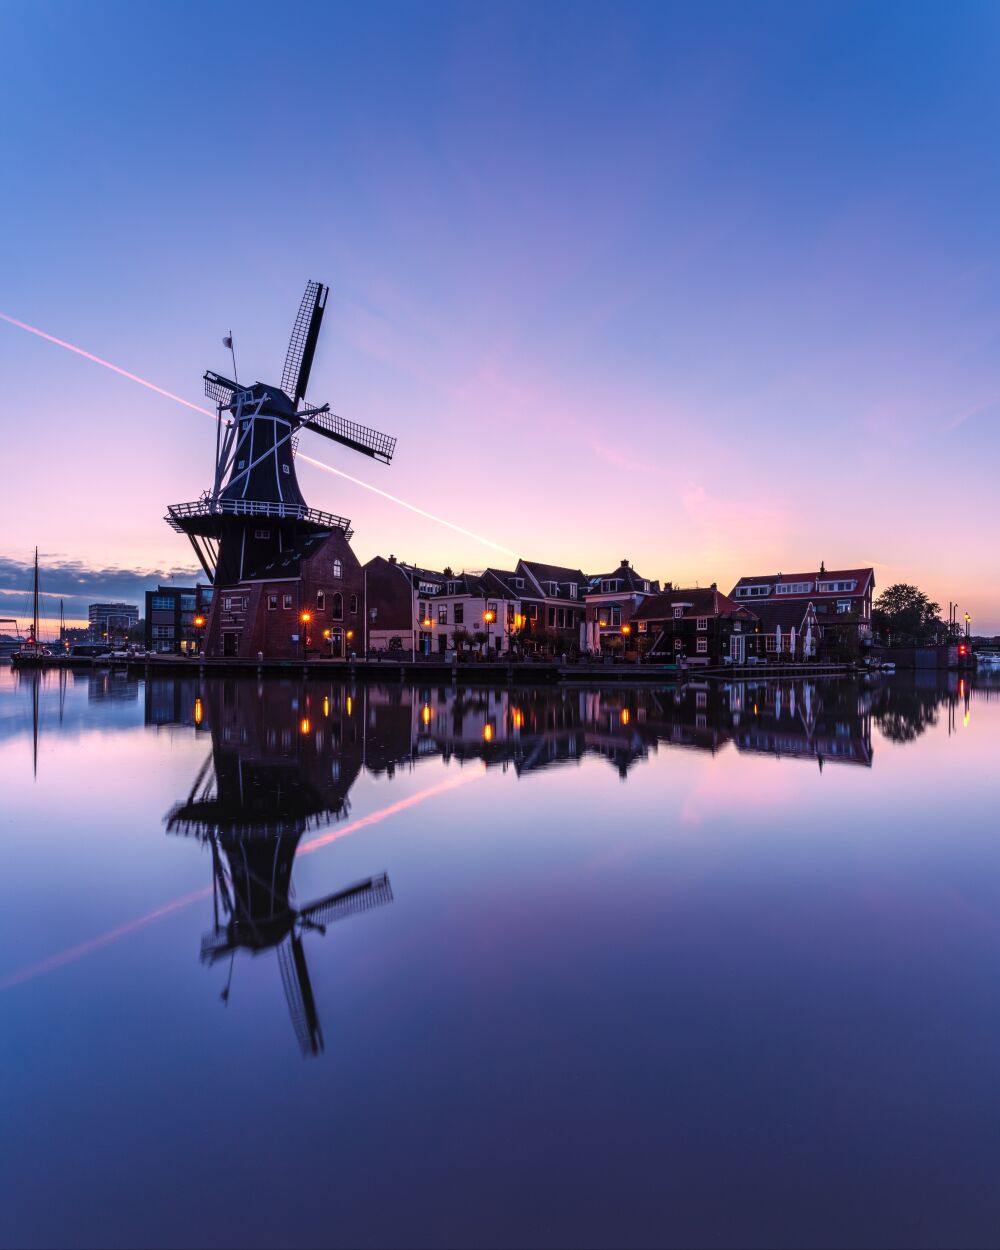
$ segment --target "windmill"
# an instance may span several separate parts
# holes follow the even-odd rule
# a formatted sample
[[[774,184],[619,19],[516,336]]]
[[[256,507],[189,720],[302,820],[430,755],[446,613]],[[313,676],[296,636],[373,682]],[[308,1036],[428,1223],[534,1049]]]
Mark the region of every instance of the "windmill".
[[[332,413],[328,404],[312,405],[305,398],[329,291],[321,282],[308,282],[294,323],[279,387],[258,381],[247,387],[212,371],[204,373],[205,394],[216,402],[218,420],[213,485],[198,501],[169,505],[166,520],[177,531],[187,535],[210,582],[227,586],[255,576],[258,570],[306,540],[339,531],[349,539],[352,533],[349,519],[307,507],[295,474],[295,456],[302,431],[311,431],[387,465],[392,461],[396,439]]]

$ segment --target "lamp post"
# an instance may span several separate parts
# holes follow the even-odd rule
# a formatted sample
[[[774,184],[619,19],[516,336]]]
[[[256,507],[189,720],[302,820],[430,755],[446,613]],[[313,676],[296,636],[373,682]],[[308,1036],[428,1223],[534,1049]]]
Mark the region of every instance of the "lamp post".
[[[303,627],[302,636],[302,655],[303,659],[307,659],[308,633],[308,626],[312,618],[310,611],[302,611],[300,614],[300,622]]]
[[[425,617],[421,624],[423,625],[424,630],[428,632],[432,630],[434,622],[430,617]],[[431,647],[430,644],[430,640],[428,637],[427,646],[427,651],[425,654],[430,654]]]
[[[496,612],[488,609],[483,614],[484,623],[486,624],[486,651],[489,652],[490,648],[490,626],[496,618]]]
[[[196,631],[196,636],[195,641],[197,654],[203,651],[203,636],[202,631],[205,625],[205,616],[198,614],[193,617],[193,624]]]
[[[628,639],[631,633],[631,624],[626,623],[621,626],[621,632],[623,640],[623,662],[625,659],[625,652],[627,645]]]
[[[967,611],[964,616],[966,624],[965,634],[966,638],[969,638],[971,633],[971,616]]]

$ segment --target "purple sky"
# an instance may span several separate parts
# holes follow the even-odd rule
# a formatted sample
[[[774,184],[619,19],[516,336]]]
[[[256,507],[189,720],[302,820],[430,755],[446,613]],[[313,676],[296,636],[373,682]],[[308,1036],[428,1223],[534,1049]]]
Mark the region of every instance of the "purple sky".
[[[1000,633],[995,469],[1000,442],[1000,261],[997,254],[1000,10],[994,5],[575,5],[300,7],[289,17],[269,6],[39,4],[0,12],[9,125],[0,129],[0,311],[80,346],[201,406],[201,372],[228,367],[220,336],[233,329],[241,374],[276,381],[304,280],[329,282],[331,298],[310,391],[341,414],[399,436],[396,460],[388,470],[314,437],[301,450],[527,557],[601,571],[628,555],[646,576],[731,586],[740,574],[874,565],[879,586],[906,579],[973,614],[975,628]],[[90,568],[165,569],[190,563],[189,547],[161,520],[166,503],[196,498],[209,483],[214,439],[210,420],[1,321],[3,557],[24,561],[33,550]],[[303,463],[299,480],[311,505],[353,517],[357,552],[470,569],[514,558]]]

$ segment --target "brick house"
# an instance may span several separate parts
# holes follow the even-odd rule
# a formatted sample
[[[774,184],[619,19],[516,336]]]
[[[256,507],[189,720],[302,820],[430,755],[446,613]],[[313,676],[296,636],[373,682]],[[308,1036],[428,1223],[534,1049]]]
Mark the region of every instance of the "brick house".
[[[759,606],[781,603],[813,604],[818,632],[827,651],[836,646],[856,651],[871,639],[872,600],[875,587],[874,571],[871,567],[828,571],[822,563],[818,571],[805,573],[750,576],[741,578],[731,592],[732,599],[757,611]]]
[[[754,612],[721,593],[714,584],[707,588],[672,588],[643,602],[633,615],[640,653],[661,660],[681,660],[690,665],[722,665],[730,656],[733,663],[742,663],[751,654],[762,653],[762,643],[754,631],[757,621]]]
[[[584,631],[581,645],[588,651],[595,654],[605,650],[626,650],[635,647],[632,620],[640,605],[660,592],[660,583],[640,576],[624,557],[615,571],[590,577],[586,595]],[[622,647],[623,640],[627,641],[628,647]],[[627,627],[626,634],[622,634],[622,627]]]
[[[367,597],[368,646],[376,651],[396,649],[421,654],[445,654],[464,645],[470,636],[485,635],[484,649],[504,654],[509,648],[522,611],[518,595],[492,570],[477,574],[433,570],[400,562],[394,556],[373,558],[364,568]]]
[[[520,597],[524,619],[521,640],[523,646],[540,653],[557,654],[582,647],[586,593],[591,579],[579,569],[520,559],[513,573],[497,572]]]
[[[759,652],[766,657],[788,656],[800,660],[817,657],[821,634],[814,603],[800,600],[786,602],[775,599],[754,602],[753,612],[757,619],[754,630],[764,642]]]
[[[343,658],[358,648],[361,637],[364,586],[361,566],[344,531],[311,533],[256,569],[253,576],[216,588],[206,626],[204,648],[207,655],[252,659],[260,653],[270,658],[291,659],[328,657]]]

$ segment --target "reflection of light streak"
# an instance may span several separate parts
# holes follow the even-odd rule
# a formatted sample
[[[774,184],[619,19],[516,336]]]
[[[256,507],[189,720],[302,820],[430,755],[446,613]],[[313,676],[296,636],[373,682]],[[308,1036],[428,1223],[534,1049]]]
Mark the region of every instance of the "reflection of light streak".
[[[93,938],[57,953],[35,964],[21,968],[0,978],[0,990],[8,989],[65,966],[109,945],[155,921],[211,896],[211,886],[177,898],[141,916],[125,922]],[[471,770],[438,783],[338,828],[332,830],[300,845],[295,856],[311,853],[355,832],[379,823],[428,799],[443,794],[479,777],[485,776],[485,772]]]
[[[216,413],[164,389],[106,360],[6,314],[0,311],[0,319],[29,333],[78,355],[181,405],[217,421]],[[398,505],[496,550],[512,555],[518,555],[514,550],[436,515],[356,477],[312,457],[300,453],[297,458],[315,467],[340,477]]]
[[[0,989],[6,989],[73,962],[126,936],[167,915],[180,910],[194,902],[211,896],[211,886],[180,897],[144,915],[126,922],[96,937],[51,956],[40,962],[10,973],[0,981]]]

